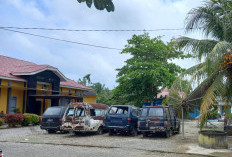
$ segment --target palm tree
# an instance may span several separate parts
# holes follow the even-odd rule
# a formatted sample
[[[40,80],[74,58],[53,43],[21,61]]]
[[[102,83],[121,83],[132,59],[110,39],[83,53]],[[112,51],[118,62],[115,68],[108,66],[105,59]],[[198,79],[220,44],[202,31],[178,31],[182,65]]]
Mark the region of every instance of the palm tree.
[[[203,6],[193,9],[188,13],[186,20],[186,32],[201,31],[206,38],[201,40],[187,37],[181,37],[177,39],[178,47],[197,57],[200,63],[188,69],[183,73],[181,75],[182,78],[186,76],[191,76],[190,83],[197,82],[200,84],[197,89],[205,90],[199,96],[199,92],[195,92],[195,94],[202,98],[200,110],[202,115],[205,117],[201,119],[206,119],[209,110],[212,105],[216,103],[217,97],[219,96],[225,99],[227,103],[231,102],[232,92],[232,79],[227,76],[232,76],[231,73],[232,66],[227,62],[225,62],[226,56],[232,56],[231,52],[232,48],[232,1],[224,0],[207,0]]]

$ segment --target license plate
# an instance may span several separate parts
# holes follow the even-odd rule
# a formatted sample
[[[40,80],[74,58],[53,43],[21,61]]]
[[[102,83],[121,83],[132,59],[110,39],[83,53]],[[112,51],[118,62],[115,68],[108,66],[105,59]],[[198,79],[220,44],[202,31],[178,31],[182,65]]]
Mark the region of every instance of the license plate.
[[[53,122],[53,119],[48,119],[47,122]]]

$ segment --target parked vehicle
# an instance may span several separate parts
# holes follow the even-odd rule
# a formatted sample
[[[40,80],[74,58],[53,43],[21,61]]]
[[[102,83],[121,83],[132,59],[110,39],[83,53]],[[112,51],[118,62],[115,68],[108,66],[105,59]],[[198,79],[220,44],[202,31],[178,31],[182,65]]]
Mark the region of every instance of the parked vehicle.
[[[135,106],[123,105],[112,105],[106,115],[106,119],[105,126],[108,130],[110,135],[118,133],[126,133],[130,135],[137,135],[138,132],[137,129],[138,118],[140,113],[140,108],[134,107]]]
[[[72,131],[72,124],[74,112],[74,107],[76,106],[71,103],[67,108],[63,116],[63,122],[61,128],[61,130],[66,131]]]
[[[68,106],[53,106],[55,107],[51,107],[47,108],[47,109],[44,113],[42,117],[42,120],[40,128],[43,129],[47,130],[48,133],[56,133],[58,131],[62,131],[60,130],[62,123],[62,119],[64,114],[67,107]]]
[[[72,121],[72,130],[73,130],[75,134],[77,134],[81,132],[95,132],[98,134],[103,134],[104,125],[105,119],[105,115],[108,109],[108,106],[104,104],[94,103],[74,103],[73,106],[75,106],[74,109],[74,113]]]
[[[4,157],[4,153],[3,155],[1,148],[0,150],[0,157]]]
[[[143,135],[143,137],[145,137],[153,133],[160,132],[164,133],[166,137],[170,137],[174,133],[179,133],[180,129],[180,123],[175,113],[173,108],[168,106],[153,106],[151,107],[143,107],[143,109],[138,122],[138,126],[139,130]]]

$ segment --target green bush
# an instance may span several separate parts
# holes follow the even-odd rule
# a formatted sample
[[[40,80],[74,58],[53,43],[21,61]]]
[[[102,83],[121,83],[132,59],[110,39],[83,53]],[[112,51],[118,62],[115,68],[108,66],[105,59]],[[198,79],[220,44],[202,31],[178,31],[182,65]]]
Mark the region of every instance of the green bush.
[[[208,116],[208,119],[217,119],[218,113],[218,111],[216,110],[214,110],[210,112]]]
[[[39,116],[35,114],[31,114],[31,123],[32,125],[36,125],[40,124],[40,117]]]
[[[29,126],[27,125],[31,124],[31,114],[25,113],[24,116],[24,121],[22,122],[22,126]]]
[[[1,127],[4,123],[4,119],[2,118],[0,118],[0,125]]]
[[[22,123],[23,126],[28,126],[29,124],[36,125],[40,124],[40,117],[39,116],[35,114],[25,113],[24,116],[24,121]]]

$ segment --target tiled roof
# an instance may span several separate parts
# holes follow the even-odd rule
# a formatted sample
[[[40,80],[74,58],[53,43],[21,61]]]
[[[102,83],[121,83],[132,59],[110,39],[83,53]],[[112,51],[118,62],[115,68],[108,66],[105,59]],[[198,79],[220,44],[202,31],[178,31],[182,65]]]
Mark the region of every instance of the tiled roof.
[[[79,89],[80,89],[95,90],[92,88],[90,88],[79,83],[73,80],[69,79],[66,81],[61,81],[60,84],[62,88],[62,86],[69,87],[73,87]]]
[[[164,98],[164,97],[169,95],[169,90],[166,86],[161,92],[157,94],[157,98],[159,99],[160,98]],[[184,92],[178,91],[179,95],[184,98],[185,96],[186,98],[186,94]]]
[[[165,87],[161,92],[157,94],[157,98],[161,98],[161,96],[164,97],[169,95],[169,91],[167,87]]]
[[[4,77],[18,80],[20,80],[18,81],[25,80],[18,75],[31,73],[38,72],[44,69],[52,69],[56,71],[58,71],[58,73],[64,77],[62,73],[60,73],[58,69],[52,66],[48,65],[38,65],[34,63],[9,57],[1,55],[0,56],[0,77]],[[87,87],[72,80],[65,78],[68,81],[61,81],[60,84],[61,85],[70,87],[78,89],[93,90],[95,90],[94,89]]]

